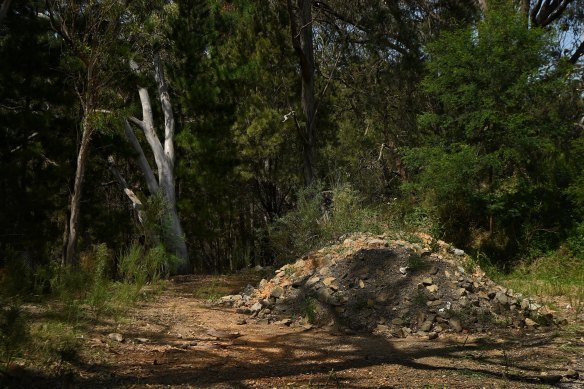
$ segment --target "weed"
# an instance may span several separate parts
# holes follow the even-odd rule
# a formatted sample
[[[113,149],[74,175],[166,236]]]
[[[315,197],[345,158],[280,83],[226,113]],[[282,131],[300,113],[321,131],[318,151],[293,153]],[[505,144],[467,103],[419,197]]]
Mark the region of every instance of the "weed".
[[[421,271],[425,270],[429,268],[429,263],[423,259],[420,255],[414,254],[409,257],[407,263],[407,268],[413,272]]]
[[[428,301],[428,297],[422,290],[418,290],[416,294],[414,296],[412,300],[412,304],[414,307],[425,308]]]
[[[198,287],[194,290],[193,295],[195,298],[208,300],[212,301],[217,300],[225,294],[224,290],[216,280],[211,283],[212,284],[206,285],[202,285]]]
[[[31,346],[34,346],[34,358],[47,362],[55,361],[59,362],[64,361],[73,361],[77,359],[79,350],[81,345],[81,336],[77,333],[72,325],[56,321],[49,320],[43,323],[36,323],[30,327],[31,338],[34,338],[34,342],[31,342]]]
[[[27,324],[25,320],[22,312],[18,304],[12,302],[7,304],[0,303],[0,360],[4,360],[7,366],[9,365],[12,359],[20,352],[22,348],[27,342],[28,334]]]
[[[303,315],[306,321],[307,322],[312,324],[316,323],[317,319],[317,300],[313,297],[308,297],[304,302],[302,308],[304,315]]]

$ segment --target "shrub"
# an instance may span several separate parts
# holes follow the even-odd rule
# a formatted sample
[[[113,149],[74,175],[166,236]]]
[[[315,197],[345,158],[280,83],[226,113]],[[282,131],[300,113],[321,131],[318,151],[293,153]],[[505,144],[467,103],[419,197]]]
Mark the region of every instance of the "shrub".
[[[119,271],[123,279],[128,282],[133,282],[139,285],[143,285],[148,282],[157,280],[164,276],[168,275],[178,263],[178,259],[174,256],[166,252],[165,248],[160,244],[148,250],[144,249],[140,244],[133,243],[124,254],[121,255],[119,261]]]
[[[317,184],[299,192],[296,209],[278,220],[269,229],[270,242],[279,262],[288,262],[347,233],[360,232],[382,233],[386,227],[377,209],[366,206],[361,195],[348,184],[340,184],[335,186],[329,191],[323,191],[323,184]]]

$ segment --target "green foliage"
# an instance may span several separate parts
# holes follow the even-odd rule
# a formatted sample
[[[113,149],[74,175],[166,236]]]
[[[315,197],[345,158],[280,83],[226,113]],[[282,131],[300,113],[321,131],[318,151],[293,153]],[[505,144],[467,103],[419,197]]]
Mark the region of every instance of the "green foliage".
[[[299,192],[296,209],[276,221],[270,228],[270,240],[278,260],[284,262],[292,260],[337,238],[346,233],[360,232],[383,233],[385,227],[378,211],[365,205],[360,195],[347,184],[339,184],[329,191],[323,191],[322,184],[317,184]]]
[[[318,316],[318,300],[313,297],[309,297],[304,300],[302,308],[305,320],[309,323],[313,324],[317,322]]]
[[[2,300],[0,302],[0,361],[4,362],[8,365],[13,358],[19,353],[26,344],[28,337],[28,326],[23,313],[19,306],[15,303]]]
[[[567,247],[573,256],[584,264],[584,222],[579,222],[581,223],[577,224],[572,232],[568,237],[566,241]]]
[[[550,33],[526,26],[523,15],[515,11],[510,2],[496,1],[489,5],[489,13],[473,28],[464,28],[442,33],[438,40],[428,45],[429,60],[427,65],[428,73],[422,84],[432,103],[432,108],[420,116],[419,123],[426,133],[423,145],[403,150],[404,159],[412,178],[401,187],[413,195],[424,208],[436,213],[449,240],[461,245],[487,251],[495,257],[541,252],[557,245],[560,236],[548,232],[569,226],[571,208],[564,193],[571,179],[568,168],[574,162],[567,158],[563,145],[569,144],[574,134],[569,123],[577,114],[573,85],[567,81],[564,66],[554,63]]]
[[[167,275],[178,262],[177,258],[166,252],[165,248],[161,245],[159,245],[147,250],[142,246],[134,242],[119,258],[119,271],[124,280],[140,285],[144,285],[148,282],[156,281]]]

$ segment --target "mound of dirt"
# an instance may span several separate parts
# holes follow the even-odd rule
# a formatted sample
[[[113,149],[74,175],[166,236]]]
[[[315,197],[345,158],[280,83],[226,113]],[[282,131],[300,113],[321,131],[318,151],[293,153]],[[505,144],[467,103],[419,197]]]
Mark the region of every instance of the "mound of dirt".
[[[239,313],[251,315],[248,320],[268,321],[283,325],[334,325],[347,332],[366,331],[401,337],[413,334],[435,338],[444,332],[480,332],[499,327],[533,327],[563,323],[551,310],[536,301],[496,284],[478,266],[471,266],[470,258],[462,251],[425,235],[419,235],[420,244],[399,240],[392,240],[385,236],[354,234],[345,238],[342,243],[321,249],[279,269],[271,280],[262,280],[257,288],[249,286],[240,294],[223,297],[218,303],[236,308]]]

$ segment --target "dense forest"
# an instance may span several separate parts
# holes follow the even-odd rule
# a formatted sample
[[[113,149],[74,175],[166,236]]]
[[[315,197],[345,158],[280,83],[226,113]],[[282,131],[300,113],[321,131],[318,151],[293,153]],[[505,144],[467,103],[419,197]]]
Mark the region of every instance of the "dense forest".
[[[425,231],[503,269],[549,254],[582,262],[584,255],[584,1],[482,0],[317,1],[301,0],[87,0],[2,0],[0,14],[0,266],[35,275],[41,269],[86,266],[87,259],[105,251],[112,258],[111,277],[124,269],[115,263],[132,253],[143,258],[164,254],[163,270],[175,273],[236,271],[248,267],[282,264],[348,232]]]

